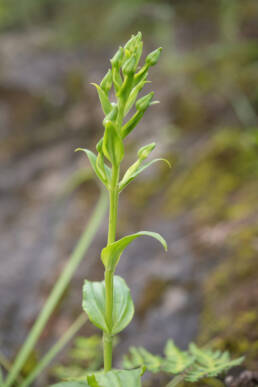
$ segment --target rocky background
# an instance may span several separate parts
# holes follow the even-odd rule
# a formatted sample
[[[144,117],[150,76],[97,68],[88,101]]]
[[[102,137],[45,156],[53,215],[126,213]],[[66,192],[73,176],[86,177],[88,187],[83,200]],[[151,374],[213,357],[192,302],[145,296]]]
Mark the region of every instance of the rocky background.
[[[258,4],[255,0],[171,1],[100,1],[15,0],[0,3],[0,226],[1,233],[0,248],[1,265],[0,276],[0,352],[12,361],[66,262],[93,209],[99,194],[97,184],[87,179],[89,164],[84,156],[73,152],[79,146],[93,149],[102,132],[102,115],[95,90],[89,83],[101,80],[118,45],[140,29],[143,33],[146,51],[162,44],[164,52],[160,65],[151,72],[152,87],[161,103],[150,109],[136,131],[128,140],[128,157],[124,164],[125,168],[141,145],[156,141],[158,145],[154,154],[169,159],[173,165],[172,171],[160,163],[145,172],[121,196],[118,236],[143,229],[160,232],[168,241],[169,252],[164,254],[156,243],[148,239],[135,242],[124,254],[118,269],[131,288],[136,307],[136,318],[119,339],[115,353],[116,364],[130,345],[142,345],[155,353],[161,352],[167,339],[172,337],[179,346],[184,347],[192,340],[230,351],[233,356],[246,355],[244,368],[257,372],[258,356],[258,179]],[[74,320],[81,309],[81,289],[84,277],[101,280],[103,273],[98,254],[105,243],[107,228],[104,222],[95,239],[23,372],[29,373],[40,357]],[[38,379],[34,386],[43,387],[63,372],[62,365],[78,366],[68,347],[46,373]],[[79,336],[88,336],[97,333],[88,323]],[[164,386],[165,380],[146,380],[149,386]],[[242,385],[234,375],[235,385]]]

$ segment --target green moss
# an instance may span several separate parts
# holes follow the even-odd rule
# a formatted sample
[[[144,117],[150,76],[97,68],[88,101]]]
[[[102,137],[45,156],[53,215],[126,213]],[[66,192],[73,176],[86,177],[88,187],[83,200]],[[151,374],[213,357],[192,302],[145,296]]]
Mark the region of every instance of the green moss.
[[[204,286],[204,294],[205,294],[201,333],[199,338],[201,343],[206,343],[211,341],[215,347],[229,350],[236,356],[244,353],[246,356],[246,364],[251,367],[258,363],[258,301],[257,284],[258,272],[257,251],[255,243],[258,233],[258,226],[248,227],[245,226],[244,230],[236,233],[232,239],[232,255],[224,262],[219,265],[219,266],[207,280]]]
[[[210,344],[221,349],[228,350],[235,356],[245,354],[247,367],[254,367],[258,360],[258,293],[257,288],[258,268],[257,251],[258,229],[255,215],[258,211],[257,193],[258,189],[258,140],[257,129],[239,130],[231,128],[221,130],[212,135],[204,148],[191,159],[191,166],[180,172],[171,184],[164,209],[175,215],[190,210],[195,228],[200,229],[208,227],[225,228],[226,232],[223,236],[223,254],[217,267],[208,275],[203,287],[204,300],[199,339],[201,345]]]
[[[215,134],[203,149],[201,154],[198,153],[196,160],[192,160],[192,166],[185,171],[179,174],[177,178],[173,181],[168,192],[165,210],[174,213],[179,213],[184,210],[191,210],[197,221],[212,223],[223,220],[237,220],[250,215],[253,211],[254,206],[257,206],[256,193],[258,189],[258,182],[253,180],[257,177],[258,169],[258,164],[257,151],[258,145],[257,130],[250,130],[243,132],[233,129],[223,129]]]

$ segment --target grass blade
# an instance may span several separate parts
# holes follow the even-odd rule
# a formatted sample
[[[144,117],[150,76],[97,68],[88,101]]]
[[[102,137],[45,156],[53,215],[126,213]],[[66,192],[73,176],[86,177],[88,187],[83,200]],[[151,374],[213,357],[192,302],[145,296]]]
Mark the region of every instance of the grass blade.
[[[45,326],[66,288],[79,264],[82,261],[83,257],[94,237],[106,212],[108,201],[106,192],[102,191],[100,198],[90,219],[87,226],[73,252],[64,270],[57,281],[44,306],[21,349],[18,354],[3,387],[8,387],[12,386],[22,368],[40,336]]]
[[[24,381],[21,385],[20,387],[28,387],[36,378],[49,364],[53,359],[64,347],[82,327],[86,322],[88,319],[85,313],[82,313],[65,333],[53,346],[41,360],[35,368]]]

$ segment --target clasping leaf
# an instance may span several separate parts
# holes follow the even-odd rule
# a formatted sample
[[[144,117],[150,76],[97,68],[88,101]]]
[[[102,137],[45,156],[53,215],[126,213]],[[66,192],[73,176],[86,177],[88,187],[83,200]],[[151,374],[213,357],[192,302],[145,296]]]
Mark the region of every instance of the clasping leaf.
[[[103,157],[100,153],[97,159],[96,155],[93,152],[87,149],[82,148],[78,148],[74,151],[81,151],[85,152],[95,173],[100,180],[101,180],[106,186],[108,182],[111,175],[111,171],[109,167],[104,163]]]
[[[167,250],[167,244],[164,238],[159,234],[155,232],[143,231],[137,233],[126,236],[121,239],[110,244],[102,250],[101,257],[103,263],[105,267],[106,267],[113,271],[117,265],[119,261],[121,255],[125,248],[137,238],[143,236],[149,236],[153,238],[158,240],[161,243],[165,250]]]
[[[131,166],[126,172],[119,184],[119,193],[142,172],[147,168],[153,164],[159,161],[164,161],[171,169],[171,165],[169,161],[163,158],[157,158],[143,165],[140,163],[138,163],[137,168],[133,168],[130,170]],[[134,167],[137,162],[136,162],[134,165],[133,163]]]
[[[122,140],[117,132],[116,128],[113,122],[112,121],[109,121],[105,122],[105,131],[103,141],[103,152],[104,154],[111,163],[118,166],[121,162],[124,156],[124,146]]]
[[[112,105],[109,100],[108,96],[104,90],[97,84],[95,83],[91,83],[92,85],[96,87],[98,93],[99,99],[101,103],[102,109],[105,115],[109,113],[112,109]]]
[[[130,322],[133,317],[134,311],[134,307],[129,288],[124,280],[118,276],[114,276],[113,313],[113,322],[112,327],[109,327],[106,321],[105,312],[105,281],[97,282],[85,281],[83,288],[83,301],[82,305],[90,320],[93,324],[108,334],[115,335],[124,329]]]

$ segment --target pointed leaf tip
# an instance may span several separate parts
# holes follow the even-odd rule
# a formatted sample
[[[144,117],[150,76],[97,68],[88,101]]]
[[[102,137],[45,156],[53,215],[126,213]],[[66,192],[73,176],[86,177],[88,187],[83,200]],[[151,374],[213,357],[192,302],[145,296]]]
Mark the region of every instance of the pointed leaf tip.
[[[137,233],[126,236],[117,241],[110,244],[103,249],[101,253],[101,258],[103,263],[105,267],[108,267],[113,270],[117,265],[120,259],[120,257],[123,252],[127,246],[131,243],[137,238],[143,236],[149,236],[159,241],[162,245],[165,251],[167,251],[167,244],[164,238],[159,234],[155,232],[146,231],[142,231]]]

